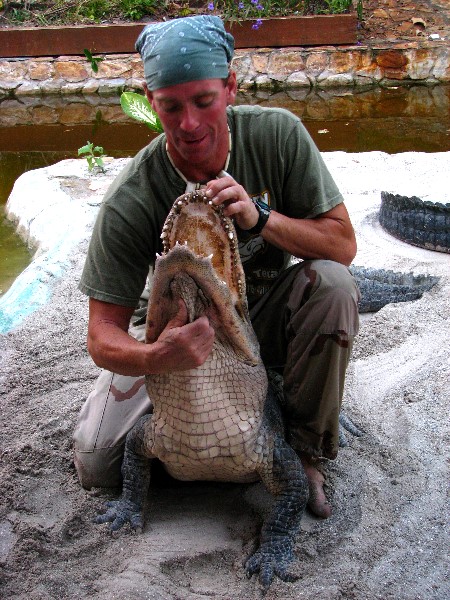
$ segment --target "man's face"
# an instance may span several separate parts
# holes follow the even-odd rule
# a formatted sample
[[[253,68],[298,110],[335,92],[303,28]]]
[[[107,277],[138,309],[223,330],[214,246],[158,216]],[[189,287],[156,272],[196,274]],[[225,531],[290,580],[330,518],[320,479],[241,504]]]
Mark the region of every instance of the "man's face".
[[[170,154],[178,167],[189,172],[189,167],[204,168],[206,175],[210,167],[214,170],[216,162],[222,159],[222,155],[228,151],[228,131],[226,113],[226,106],[234,103],[236,92],[236,79],[234,73],[231,73],[227,85],[220,79],[213,79],[184,83],[164,88],[151,92],[147,91],[148,98],[161,121],[166,135]]]

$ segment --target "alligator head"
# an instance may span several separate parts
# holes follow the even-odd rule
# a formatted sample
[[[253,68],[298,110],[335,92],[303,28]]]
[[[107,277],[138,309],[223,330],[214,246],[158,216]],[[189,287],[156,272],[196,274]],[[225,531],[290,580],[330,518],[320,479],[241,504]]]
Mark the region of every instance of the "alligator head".
[[[178,312],[178,298],[182,299],[187,306],[189,322],[205,314],[214,328],[219,343],[231,349],[243,360],[256,364],[261,362],[258,343],[250,322],[247,305],[244,273],[239,255],[236,232],[232,220],[224,215],[222,207],[214,206],[207,197],[203,189],[180,196],[175,202],[165,221],[162,232],[163,254],[157,256],[147,319],[146,342],[151,343],[157,339],[167,323]]]

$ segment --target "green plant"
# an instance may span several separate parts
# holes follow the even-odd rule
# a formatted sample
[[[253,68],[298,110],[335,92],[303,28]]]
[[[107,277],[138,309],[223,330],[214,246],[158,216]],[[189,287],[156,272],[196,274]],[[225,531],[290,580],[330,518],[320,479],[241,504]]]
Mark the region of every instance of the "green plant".
[[[110,10],[109,2],[106,0],[88,0],[87,2],[81,3],[78,10],[79,14],[85,17],[94,22],[98,22],[105,18],[109,14]]]
[[[325,12],[332,14],[340,14],[348,12],[352,5],[353,0],[325,0],[328,7]]]
[[[120,8],[126,18],[133,20],[138,20],[149,14],[153,14],[157,9],[159,4],[158,0],[120,0]]]
[[[219,13],[225,20],[232,21],[237,21],[245,19],[255,19],[257,23],[256,29],[260,27],[260,19],[271,16],[282,16],[290,14],[303,14],[303,2],[296,0],[216,0],[216,2],[210,1],[207,7],[209,11],[213,11]]]
[[[116,19],[132,21],[141,19],[149,15],[156,15],[160,18],[168,18],[186,16],[193,13],[208,13],[212,11],[227,20],[238,22],[244,19],[254,19],[254,29],[260,28],[264,17],[348,12],[352,4],[352,0],[176,0],[12,0],[3,2],[4,9],[0,16],[0,23],[8,25],[36,25],[40,26],[55,25],[80,24],[90,22],[110,22]],[[362,0],[353,0],[360,22],[362,19]]]
[[[363,19],[363,0],[357,0],[356,10],[357,14],[358,21],[360,21],[360,23]]]
[[[254,19],[253,29],[258,29],[263,23],[262,19],[266,17],[294,15],[319,14],[338,14],[348,12],[352,5],[353,0],[215,0],[211,0],[207,6],[208,10],[220,14],[225,20],[232,21],[239,21],[245,19]]]
[[[83,0],[76,2],[76,13],[81,16],[97,22],[109,18],[120,17],[132,20],[138,20],[147,15],[153,14],[159,10],[163,10],[167,8],[168,1],[164,0]]]
[[[105,172],[104,163],[101,157],[105,156],[103,147],[97,146],[94,147],[94,144],[88,141],[86,145],[78,149],[78,156],[83,156],[86,158],[88,165],[88,170],[91,171],[95,168],[98,168],[100,171]]]
[[[15,23],[21,24],[28,20],[29,16],[29,11],[20,9],[21,8],[13,8],[10,17],[12,22]]]
[[[154,132],[159,133],[163,132],[163,128],[158,116],[151,106],[146,97],[141,94],[130,92],[122,92],[120,100],[122,109],[126,115],[136,120],[144,123]]]
[[[94,73],[98,73],[98,63],[104,60],[104,58],[102,57],[94,57],[90,51],[91,50],[85,49],[83,51],[85,56],[86,56],[87,61],[89,62]]]

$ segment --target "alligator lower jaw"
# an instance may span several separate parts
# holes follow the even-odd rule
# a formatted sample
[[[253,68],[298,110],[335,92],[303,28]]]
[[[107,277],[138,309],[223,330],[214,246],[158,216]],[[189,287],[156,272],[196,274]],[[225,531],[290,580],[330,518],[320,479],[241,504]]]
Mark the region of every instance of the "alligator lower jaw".
[[[156,260],[153,286],[147,325],[147,341],[154,341],[170,317],[176,312],[179,298],[183,300],[187,308],[190,322],[203,315],[207,316],[216,333],[218,342],[227,347],[229,352],[233,350],[239,359],[254,365],[260,364],[259,346],[248,316],[246,302],[241,305],[240,298],[236,299],[226,282],[219,279],[213,265],[211,257],[197,256],[188,245],[175,244],[173,248]]]

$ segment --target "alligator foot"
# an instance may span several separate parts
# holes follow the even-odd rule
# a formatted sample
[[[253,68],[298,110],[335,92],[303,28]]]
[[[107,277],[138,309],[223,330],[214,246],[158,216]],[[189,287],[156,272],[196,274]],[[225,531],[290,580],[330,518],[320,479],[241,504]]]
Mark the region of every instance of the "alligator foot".
[[[116,531],[128,522],[133,530],[140,533],[142,530],[144,525],[142,512],[137,504],[131,501],[123,499],[109,502],[106,504],[107,510],[106,512],[97,516],[94,520],[95,524],[111,523],[109,529],[112,531]]]
[[[279,577],[283,581],[292,582],[298,578],[288,569],[294,558],[294,542],[296,535],[300,528],[301,519],[308,500],[308,481],[301,460],[294,450],[289,446],[281,435],[273,434],[273,451],[271,464],[261,464],[260,476],[269,491],[277,496],[266,518],[261,531],[259,548],[246,562],[245,569],[248,576],[259,573],[259,580],[265,592],[275,577]],[[269,394],[266,402],[265,416],[273,418],[274,413],[270,414],[269,406],[279,411],[277,404]],[[281,412],[278,417],[281,421]]]
[[[279,577],[282,581],[291,582],[295,581],[300,577],[289,571],[289,566],[294,558],[292,537],[288,536],[283,536],[280,538],[263,543],[260,547],[247,561],[245,567],[248,578],[259,572],[259,580],[264,591],[268,590],[275,576]]]
[[[150,469],[151,459],[145,454],[143,442],[145,431],[152,418],[152,414],[142,416],[127,435],[122,466],[123,484],[122,496],[118,500],[106,502],[106,512],[97,516],[93,521],[98,524],[110,523],[109,530],[115,532],[128,523],[134,531],[141,532],[144,524],[143,514],[145,501],[150,483]]]
[[[344,447],[348,446],[347,437],[345,431],[347,431],[356,437],[361,437],[365,433],[360,429],[359,429],[347,415],[341,410],[339,417],[339,446]]]

